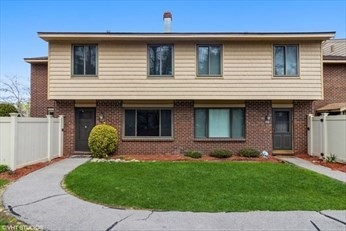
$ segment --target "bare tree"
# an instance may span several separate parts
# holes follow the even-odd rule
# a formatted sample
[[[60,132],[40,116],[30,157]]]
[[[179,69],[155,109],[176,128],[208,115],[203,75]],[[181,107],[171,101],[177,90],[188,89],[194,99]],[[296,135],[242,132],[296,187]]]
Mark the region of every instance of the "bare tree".
[[[26,85],[22,83],[19,81],[17,76],[6,76],[5,78],[0,80],[0,101],[2,102],[14,104],[21,116],[24,116],[29,114],[30,108],[30,88]]]

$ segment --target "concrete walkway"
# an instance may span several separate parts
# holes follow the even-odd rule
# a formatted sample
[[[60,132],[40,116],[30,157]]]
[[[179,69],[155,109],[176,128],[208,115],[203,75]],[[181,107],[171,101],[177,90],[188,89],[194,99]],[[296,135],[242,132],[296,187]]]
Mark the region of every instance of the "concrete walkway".
[[[320,165],[316,165],[312,163],[311,162],[300,158],[292,157],[280,157],[279,159],[293,164],[300,167],[316,172],[329,177],[343,182],[346,183],[346,173],[339,171],[331,170],[331,169]]]
[[[346,227],[346,211],[305,211],[271,212],[264,211],[225,213],[203,213],[181,212],[161,212],[142,210],[124,210],[114,209],[81,200],[65,192],[60,186],[61,181],[65,175],[79,165],[88,160],[86,159],[75,158],[73,159],[66,159],[34,172],[20,179],[8,187],[3,196],[3,200],[4,206],[10,210],[20,220],[30,225],[41,227],[46,230],[108,230],[229,230],[340,230],[345,231]]]

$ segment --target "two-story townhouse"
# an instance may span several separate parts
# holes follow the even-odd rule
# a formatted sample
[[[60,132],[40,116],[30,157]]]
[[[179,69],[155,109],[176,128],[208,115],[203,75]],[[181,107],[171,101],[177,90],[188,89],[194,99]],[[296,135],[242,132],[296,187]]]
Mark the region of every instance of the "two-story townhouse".
[[[104,122],[117,128],[119,137],[119,147],[117,152],[123,154],[158,154],[180,153],[187,150],[199,150],[206,153],[219,148],[230,149],[236,152],[243,147],[251,147],[277,154],[292,154],[306,151],[307,141],[306,133],[307,114],[312,113],[312,101],[323,99],[322,60],[321,42],[334,36],[334,32],[282,33],[91,33],[40,32],[38,36],[49,43],[48,59],[26,59],[33,67],[35,63],[47,67],[47,99],[54,104],[54,114],[65,116],[64,140],[64,155],[88,151],[87,139],[93,125]]]

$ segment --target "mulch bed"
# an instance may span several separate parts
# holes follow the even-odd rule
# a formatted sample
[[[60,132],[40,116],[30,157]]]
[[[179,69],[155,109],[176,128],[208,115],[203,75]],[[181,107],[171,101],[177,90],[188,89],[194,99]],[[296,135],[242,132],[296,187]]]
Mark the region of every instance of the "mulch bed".
[[[17,169],[13,172],[4,172],[0,174],[0,179],[4,179],[10,181],[14,181],[32,172],[42,168],[49,165],[57,162],[65,158],[63,157],[59,157],[61,158],[56,158],[48,162],[44,162],[31,165],[21,168]]]
[[[258,157],[256,158],[241,157],[241,156],[234,155],[230,158],[221,159],[213,157],[211,157],[207,155],[202,155],[202,157],[198,159],[187,157],[181,154],[151,154],[147,155],[141,154],[130,154],[126,155],[115,155],[111,157],[114,159],[118,159],[131,160],[133,159],[143,161],[245,161],[276,162],[282,162],[276,158],[272,156],[270,156],[267,158]]]
[[[316,165],[319,165],[327,167],[333,169],[331,170],[336,170],[341,171],[346,173],[346,164],[340,163],[334,163],[326,162],[325,158],[324,160],[316,156],[311,156],[307,154],[297,154],[296,157],[301,158],[307,160]]]

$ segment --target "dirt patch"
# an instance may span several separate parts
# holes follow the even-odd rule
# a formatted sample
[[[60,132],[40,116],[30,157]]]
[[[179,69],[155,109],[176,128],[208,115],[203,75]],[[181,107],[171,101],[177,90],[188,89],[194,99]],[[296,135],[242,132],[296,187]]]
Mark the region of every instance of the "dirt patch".
[[[54,163],[64,159],[63,157],[59,158],[56,158],[48,162],[43,162],[31,165],[21,168],[14,170],[16,171],[10,172],[11,171],[1,173],[0,175],[0,179],[5,179],[9,181],[14,181],[32,172],[37,170]]]
[[[334,163],[326,162],[326,160],[315,156],[311,156],[307,154],[297,154],[296,157],[307,160],[316,165],[319,165],[327,167],[333,169],[331,170],[336,170],[341,171],[346,173],[346,164],[340,163]]]
[[[150,155],[138,154],[129,154],[125,155],[116,155],[112,156],[112,159],[118,159],[131,160],[133,159],[143,161],[245,161],[276,162],[282,162],[276,158],[272,156],[270,156],[267,158],[258,157],[256,158],[250,158],[234,155],[230,158],[221,159],[213,157],[211,157],[207,155],[202,155],[202,157],[198,159],[187,157],[181,154],[154,154]]]

